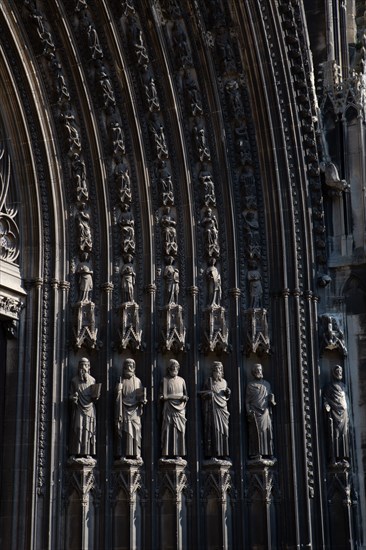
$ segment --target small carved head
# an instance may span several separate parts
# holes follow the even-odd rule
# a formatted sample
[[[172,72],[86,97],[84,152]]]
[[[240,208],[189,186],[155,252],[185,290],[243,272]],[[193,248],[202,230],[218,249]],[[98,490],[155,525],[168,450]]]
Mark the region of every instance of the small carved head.
[[[78,364],[78,368],[79,376],[81,380],[86,381],[87,374],[89,374],[90,370],[90,362],[88,358],[84,357],[82,358],[81,358]]]
[[[171,359],[167,368],[167,374],[172,377],[172,378],[177,376],[180,368],[179,362],[177,360],[173,359]]]
[[[262,379],[263,378],[262,365],[260,364],[255,364],[252,369],[251,372],[254,378],[258,379]]]
[[[221,380],[223,376],[223,365],[221,362],[217,361],[215,361],[212,366],[211,370],[213,379],[216,380]]]
[[[123,377],[126,378],[130,378],[134,375],[136,366],[135,364],[135,360],[131,358],[126,358],[128,359],[125,359],[123,367]]]
[[[334,379],[339,380],[341,380],[343,375],[343,370],[341,366],[339,365],[335,365],[332,370],[332,374]]]

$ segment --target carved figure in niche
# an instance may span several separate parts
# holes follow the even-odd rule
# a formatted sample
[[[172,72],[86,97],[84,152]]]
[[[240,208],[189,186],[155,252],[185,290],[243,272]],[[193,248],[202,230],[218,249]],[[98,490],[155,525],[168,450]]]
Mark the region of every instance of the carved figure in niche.
[[[249,138],[246,126],[242,123],[235,128],[236,142],[236,147],[241,165],[245,167],[247,163],[252,164],[251,150]]]
[[[259,259],[261,255],[260,241],[259,226],[258,216],[257,212],[249,211],[243,213],[243,217],[245,222],[244,226],[244,230],[246,234],[246,244],[247,254],[250,259]]]
[[[132,199],[131,186],[129,171],[128,166],[120,160],[116,166],[114,172],[114,177],[116,184],[119,197],[121,203],[131,203]]]
[[[228,94],[231,107],[233,113],[236,118],[240,118],[244,116],[244,111],[242,101],[240,96],[239,85],[236,80],[229,80],[226,84],[225,88]]]
[[[347,355],[347,350],[344,339],[344,334],[339,325],[337,320],[334,316],[328,315],[321,316],[323,328],[323,348],[331,350],[340,349],[343,353],[343,355]]]
[[[121,155],[125,154],[125,138],[123,130],[118,120],[116,119],[111,120],[109,125],[110,131],[110,136],[112,141],[113,147],[113,155]]]
[[[169,256],[171,255],[176,256],[177,254],[178,248],[176,232],[176,221],[171,217],[170,212],[170,207],[164,207],[164,213],[161,219],[161,223],[163,228],[164,238],[164,250],[166,255]]]
[[[149,63],[149,59],[145,45],[144,46],[143,34],[141,30],[137,25],[136,20],[133,20],[131,31],[131,33],[135,50],[135,54],[137,59],[138,65],[145,70],[147,69]]]
[[[85,203],[81,203],[80,208],[78,212],[78,219],[79,241],[79,247],[82,252],[91,252],[92,248],[92,237],[90,225],[90,216],[86,210],[85,211],[86,205]]]
[[[107,74],[103,65],[102,65],[98,71],[99,81],[102,91],[104,108],[108,110],[109,112],[113,112],[116,102],[113,87],[110,79]]]
[[[62,67],[58,60],[54,57],[51,62],[51,66],[54,72],[55,76],[57,92],[59,102],[65,101],[65,102],[70,100],[70,95],[66,83],[64,75],[62,73]]]
[[[79,267],[77,272],[79,277],[78,276],[79,284],[79,303],[86,303],[91,301],[91,297],[93,288],[93,272],[90,268],[88,264],[84,262]]]
[[[216,266],[216,258],[211,258],[209,262],[209,266],[206,270],[207,288],[207,306],[211,307],[215,307],[220,306],[221,302],[222,291],[221,282],[221,276]]]
[[[190,107],[191,113],[193,117],[202,115],[203,111],[201,97],[198,85],[194,79],[187,72],[186,74],[184,82],[186,93],[187,101]]]
[[[179,269],[173,265],[174,261],[174,257],[170,256],[167,256],[165,262],[166,260],[166,266],[164,270],[165,288],[165,304],[178,304],[179,288]]]
[[[261,281],[261,275],[255,263],[251,263],[251,268],[248,272],[247,276],[249,284],[250,308],[255,309],[262,307],[262,301],[263,289]]]
[[[124,361],[123,368],[123,375],[116,387],[115,415],[117,439],[117,445],[116,454],[119,456],[141,460],[141,442],[142,438],[141,419],[143,412],[143,406],[147,403],[146,394],[146,388],[143,388],[141,381],[135,374],[136,363],[132,358],[128,358]]]
[[[235,70],[235,59],[233,50],[231,45],[229,39],[227,31],[224,26],[218,29],[216,36],[216,44],[219,58],[225,71],[228,72]]]
[[[194,135],[194,139],[196,144],[196,148],[198,158],[202,162],[211,160],[210,150],[207,142],[204,128],[195,126],[193,131]]]
[[[173,31],[173,41],[174,49],[176,56],[177,62],[180,68],[184,68],[188,66],[192,66],[192,60],[190,48],[188,43],[187,36],[184,29],[182,25],[179,21],[175,21],[172,31]]]
[[[42,54],[51,59],[53,59],[55,55],[55,45],[52,39],[51,33],[46,30],[44,25],[43,18],[42,14],[36,9],[32,13],[31,17],[35,20],[38,27],[37,32],[44,48]]]
[[[342,191],[351,188],[347,181],[340,178],[337,167],[330,160],[326,160],[320,164],[320,168],[325,176],[325,182],[327,186],[337,191],[336,194],[341,195]]]
[[[335,365],[332,370],[332,380],[325,388],[323,392],[323,400],[326,418],[326,423],[328,446],[328,458],[331,464],[342,463],[348,465],[349,451],[349,419],[347,393],[345,384],[342,382],[343,370],[340,365]]]
[[[226,381],[223,377],[223,366],[221,362],[216,361],[213,363],[211,375],[205,383],[203,389],[200,393],[203,403],[204,433],[204,452],[206,457],[225,458],[229,456],[229,418],[230,414],[228,410],[227,403],[231,395],[231,391],[228,387]]]
[[[79,361],[78,368],[78,374],[72,379],[70,387],[70,400],[72,404],[72,411],[69,446],[69,454],[73,456],[87,457],[88,458],[96,454],[96,417],[95,402],[99,399],[101,390],[101,384],[96,384],[94,379],[90,374],[90,363],[88,359],[84,357]]]
[[[76,182],[76,194],[77,202],[82,203],[88,202],[89,198],[89,193],[86,180],[86,171],[85,162],[81,159],[79,154],[75,153],[72,158],[72,163],[71,161],[72,169],[72,173],[74,178]]]
[[[134,253],[135,249],[135,238],[134,221],[133,216],[129,209],[129,205],[124,204],[120,222],[122,234],[122,252],[129,254]]]
[[[276,405],[274,396],[271,390],[269,382],[263,380],[262,364],[255,364],[252,370],[252,374],[255,380],[248,383],[246,391],[246,408],[249,427],[249,457],[253,459],[260,459],[263,457],[273,457],[273,448],[272,411],[272,407]]]
[[[68,134],[68,138],[69,148],[71,151],[75,149],[80,152],[81,148],[81,143],[78,131],[76,128],[76,123],[74,115],[69,111],[60,114],[60,119],[63,121]]]
[[[212,212],[212,208],[207,208],[206,211],[205,217],[202,219],[201,224],[204,228],[205,240],[206,246],[206,250],[209,257],[218,257],[220,253],[220,249],[218,241],[218,225],[216,217]]]
[[[203,167],[199,175],[199,178],[204,188],[204,202],[206,206],[216,206],[216,201],[214,185],[211,172],[207,168],[207,164],[204,162]]]
[[[160,401],[163,407],[162,416],[161,441],[162,457],[180,458],[186,455],[186,445],[185,441],[186,423],[186,406],[188,399],[185,381],[182,377],[178,376],[180,366],[177,360],[171,359],[167,368],[166,375],[163,379],[160,386]]]
[[[164,129],[163,125],[159,122],[153,121],[150,125],[150,129],[153,134],[154,138],[157,156],[159,160],[169,157],[166,141]]]
[[[132,0],[122,0],[121,3],[122,11],[122,15],[125,16],[134,15],[135,13],[135,9]]]
[[[94,26],[95,25],[89,24],[87,31],[88,37],[88,46],[91,52],[92,59],[99,59],[103,58],[103,53],[102,49],[97,32]]]
[[[173,188],[172,177],[166,165],[166,161],[161,161],[161,166],[159,170],[159,178],[161,185],[162,189],[163,205],[174,205],[174,193]]]
[[[160,106],[156,87],[154,78],[150,77],[148,84],[145,84],[145,89],[149,110],[151,112],[156,111],[160,111]]]
[[[135,284],[136,276],[132,263],[133,256],[127,254],[125,257],[125,263],[122,268],[121,275],[122,303],[130,303],[134,302],[134,288]]]

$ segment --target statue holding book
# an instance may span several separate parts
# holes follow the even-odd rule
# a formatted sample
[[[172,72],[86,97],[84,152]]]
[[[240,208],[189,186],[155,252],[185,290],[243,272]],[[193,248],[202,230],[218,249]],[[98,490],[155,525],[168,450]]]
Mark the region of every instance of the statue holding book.
[[[188,399],[185,381],[182,377],[178,376],[180,365],[175,359],[171,359],[167,368],[166,376],[163,379],[160,386],[160,400],[163,406],[162,417],[161,439],[162,457],[178,459],[186,455],[185,430],[186,432],[186,406]]]
[[[116,455],[124,459],[135,459],[141,461],[141,442],[142,438],[141,419],[143,412],[143,406],[147,403],[146,390],[142,385],[141,381],[135,374],[136,363],[133,358],[128,358],[124,361],[123,370],[123,374],[116,387],[115,415],[116,435]]]
[[[90,360],[84,357],[79,361],[78,368],[78,374],[72,379],[70,387],[70,400],[72,404],[72,411],[69,446],[69,454],[74,457],[85,457],[89,458],[96,453],[96,415],[95,402],[99,399],[101,391],[101,384],[96,384],[94,379],[90,374]]]

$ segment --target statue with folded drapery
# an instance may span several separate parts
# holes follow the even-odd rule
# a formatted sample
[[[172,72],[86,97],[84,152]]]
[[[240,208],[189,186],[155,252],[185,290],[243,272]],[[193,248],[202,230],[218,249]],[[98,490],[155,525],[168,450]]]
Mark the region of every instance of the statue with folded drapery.
[[[342,382],[343,370],[340,365],[336,365],[332,370],[332,380],[325,388],[323,392],[323,400],[326,418],[326,424],[328,444],[328,457],[331,464],[334,464],[342,462],[347,464],[349,456],[349,421],[348,402],[346,388],[345,384]]]
[[[204,453],[207,458],[227,458],[229,455],[229,418],[230,414],[228,410],[227,403],[230,397],[231,392],[226,381],[223,377],[223,366],[221,362],[215,361],[212,367],[211,375],[206,381],[200,395],[203,401],[204,435]]]
[[[161,447],[163,458],[180,458],[186,455],[186,444],[185,440],[186,426],[186,406],[188,399],[185,381],[182,377],[178,376],[180,366],[177,360],[171,359],[167,368],[166,376],[163,379],[160,386],[160,400],[162,404]]]
[[[70,400],[72,404],[72,411],[69,446],[69,454],[74,457],[90,457],[96,454],[96,415],[95,402],[99,399],[101,390],[101,384],[96,384],[94,379],[90,374],[90,363],[87,358],[83,358],[79,361],[78,370],[78,374],[72,379],[70,387]]]
[[[261,459],[264,457],[273,458],[273,441],[272,418],[272,409],[276,402],[269,383],[263,379],[262,365],[256,363],[252,370],[254,380],[248,383],[246,391],[246,407],[249,429],[249,457],[252,459]]]
[[[141,419],[143,412],[143,406],[147,403],[146,394],[146,388],[143,388],[141,381],[135,374],[135,362],[132,358],[128,358],[124,361],[123,370],[123,374],[116,387],[116,399],[115,403],[116,421],[117,446],[115,454],[124,458],[141,459],[141,448],[142,432]]]

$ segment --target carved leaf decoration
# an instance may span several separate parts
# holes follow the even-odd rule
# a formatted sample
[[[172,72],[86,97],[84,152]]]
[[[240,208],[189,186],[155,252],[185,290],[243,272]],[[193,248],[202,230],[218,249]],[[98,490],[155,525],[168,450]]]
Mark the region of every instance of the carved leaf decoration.
[[[19,254],[19,230],[15,220],[17,213],[17,209],[7,207],[6,202],[8,198],[11,170],[10,158],[4,148],[0,148],[0,258],[12,262],[16,260]]]

